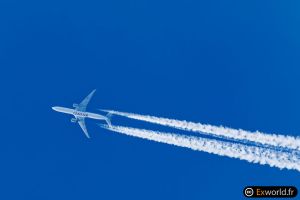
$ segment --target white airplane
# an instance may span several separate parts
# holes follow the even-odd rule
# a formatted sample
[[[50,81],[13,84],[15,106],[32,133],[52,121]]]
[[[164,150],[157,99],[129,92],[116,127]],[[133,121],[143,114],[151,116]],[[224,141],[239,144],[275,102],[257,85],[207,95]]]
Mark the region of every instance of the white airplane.
[[[70,114],[74,116],[75,117],[71,119],[71,122],[75,123],[78,122],[83,131],[87,137],[88,138],[90,138],[87,129],[85,125],[85,118],[90,118],[100,120],[105,120],[108,125],[111,126],[111,122],[110,119],[112,114],[110,113],[109,113],[105,116],[98,114],[87,112],[86,113],[86,108],[89,102],[96,90],[94,90],[79,104],[73,104],[74,109],[67,108],[63,107],[53,106],[52,109],[58,112],[60,112]]]

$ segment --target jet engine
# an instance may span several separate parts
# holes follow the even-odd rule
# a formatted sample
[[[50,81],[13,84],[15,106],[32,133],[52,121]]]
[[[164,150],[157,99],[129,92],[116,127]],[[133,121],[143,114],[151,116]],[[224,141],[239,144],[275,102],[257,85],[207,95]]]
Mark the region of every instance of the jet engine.
[[[71,122],[74,123],[78,122],[77,121],[77,119],[75,118],[71,118]]]
[[[74,108],[78,108],[80,106],[78,104],[74,103],[73,106]]]

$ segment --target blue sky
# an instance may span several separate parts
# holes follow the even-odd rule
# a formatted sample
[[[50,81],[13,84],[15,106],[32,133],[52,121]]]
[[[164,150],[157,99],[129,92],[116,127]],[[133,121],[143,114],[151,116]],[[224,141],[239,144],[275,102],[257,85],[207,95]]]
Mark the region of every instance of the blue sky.
[[[70,123],[70,117],[54,112],[50,108],[55,105],[68,106],[81,101],[94,87],[97,91],[87,109],[96,113],[98,108],[103,108],[168,117],[250,130],[299,136],[300,95],[299,90],[300,15],[298,2],[268,1],[167,1],[118,1],[23,1],[5,0],[0,2],[0,53],[2,104],[1,117],[0,164],[0,199],[7,199],[207,199],[243,199],[242,190],[246,185],[294,185],[299,187],[300,172],[278,169],[176,147],[121,135],[102,129],[92,119],[86,122],[92,139],[86,139],[78,126]],[[161,129],[162,127],[127,120],[120,117],[114,117],[112,123],[141,128]]]

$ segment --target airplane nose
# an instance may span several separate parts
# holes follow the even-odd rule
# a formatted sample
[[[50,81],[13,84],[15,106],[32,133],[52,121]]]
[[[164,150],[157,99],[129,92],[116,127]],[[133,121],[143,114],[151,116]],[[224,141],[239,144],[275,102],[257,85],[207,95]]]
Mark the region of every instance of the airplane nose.
[[[54,106],[51,108],[56,111],[56,107]]]

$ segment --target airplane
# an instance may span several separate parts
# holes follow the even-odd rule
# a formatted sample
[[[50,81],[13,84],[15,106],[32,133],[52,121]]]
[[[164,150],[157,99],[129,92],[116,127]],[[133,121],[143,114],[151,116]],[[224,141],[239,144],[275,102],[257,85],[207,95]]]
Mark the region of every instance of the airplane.
[[[52,109],[58,112],[60,112],[73,115],[75,117],[71,119],[71,122],[76,123],[77,121],[87,138],[90,138],[85,123],[85,118],[90,118],[100,120],[105,120],[109,127],[110,125],[111,127],[111,121],[110,119],[112,115],[113,114],[109,112],[106,116],[94,113],[86,112],[86,109],[88,104],[96,90],[94,90],[79,104],[74,103],[73,105],[74,109],[63,107],[56,106],[52,107]]]

